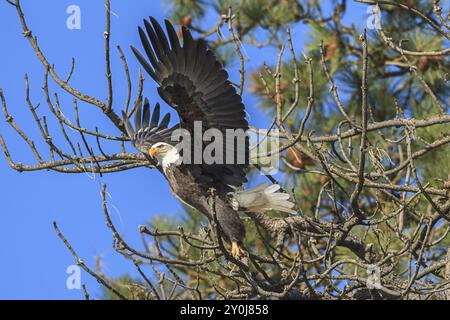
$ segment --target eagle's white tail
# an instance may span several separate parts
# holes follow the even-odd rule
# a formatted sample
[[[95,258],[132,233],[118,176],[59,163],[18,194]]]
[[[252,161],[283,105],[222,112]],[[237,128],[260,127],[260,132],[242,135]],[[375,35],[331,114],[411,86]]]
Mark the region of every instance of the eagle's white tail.
[[[279,184],[270,185],[263,183],[251,189],[236,192],[233,196],[233,205],[236,210],[241,210],[251,212],[263,212],[271,209],[289,213],[297,213],[293,208],[295,204],[289,201],[289,194],[281,192],[277,192],[280,188]]]

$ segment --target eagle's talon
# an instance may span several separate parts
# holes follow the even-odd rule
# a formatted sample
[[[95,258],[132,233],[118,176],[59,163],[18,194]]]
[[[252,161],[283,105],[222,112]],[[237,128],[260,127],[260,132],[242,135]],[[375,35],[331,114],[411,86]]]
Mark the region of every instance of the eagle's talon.
[[[245,251],[239,246],[237,242],[233,241],[231,247],[231,254],[234,258],[238,260],[243,257],[245,256]]]

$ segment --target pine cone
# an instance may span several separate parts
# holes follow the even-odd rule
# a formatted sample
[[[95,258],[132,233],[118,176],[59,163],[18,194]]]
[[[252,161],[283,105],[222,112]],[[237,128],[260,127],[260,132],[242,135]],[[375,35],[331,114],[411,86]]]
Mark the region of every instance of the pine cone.
[[[186,15],[179,23],[180,23],[180,27],[177,32],[178,37],[181,38],[182,38],[182,34],[181,27],[184,26],[184,27],[189,28],[191,27],[192,19],[190,15]]]
[[[336,53],[339,48],[339,38],[338,40],[337,36],[334,36],[331,42],[326,46],[325,51],[325,59],[328,60],[332,59]]]
[[[295,149],[291,147],[287,149],[287,159],[290,164],[296,168],[300,169],[304,169],[306,166],[310,166],[315,165],[315,161],[309,157]]]

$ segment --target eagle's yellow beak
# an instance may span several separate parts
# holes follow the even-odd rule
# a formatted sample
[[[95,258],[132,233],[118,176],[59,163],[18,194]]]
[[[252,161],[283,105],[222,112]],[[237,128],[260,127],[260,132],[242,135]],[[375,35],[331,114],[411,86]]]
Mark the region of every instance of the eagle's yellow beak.
[[[158,152],[159,152],[159,148],[156,148],[152,146],[149,150],[149,154],[152,159],[153,159]]]

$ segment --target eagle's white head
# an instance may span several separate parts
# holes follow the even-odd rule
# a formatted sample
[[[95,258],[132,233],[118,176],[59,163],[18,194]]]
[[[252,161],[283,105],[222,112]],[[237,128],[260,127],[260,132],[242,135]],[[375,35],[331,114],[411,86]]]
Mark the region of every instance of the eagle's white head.
[[[173,146],[167,143],[162,142],[158,142],[153,145],[149,150],[150,157],[154,158],[158,161],[157,165],[160,165],[165,170],[169,165],[173,164],[178,165],[181,163],[181,157],[176,147]]]

